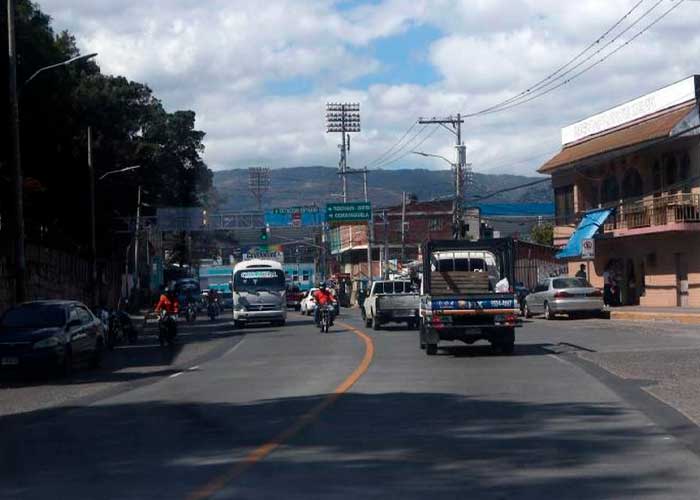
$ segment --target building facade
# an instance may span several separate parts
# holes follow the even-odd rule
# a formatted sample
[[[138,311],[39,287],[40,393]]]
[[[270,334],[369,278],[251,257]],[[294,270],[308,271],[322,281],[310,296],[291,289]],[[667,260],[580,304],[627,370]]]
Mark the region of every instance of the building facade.
[[[604,273],[615,281],[615,300],[618,304],[663,307],[700,307],[700,118],[698,108],[700,77],[693,76],[562,129],[562,151],[539,168],[540,173],[551,174],[555,201],[555,245],[561,248],[559,256],[567,262],[572,276],[584,263],[594,286],[603,287]],[[582,259],[582,241],[593,238],[595,255],[589,260]]]

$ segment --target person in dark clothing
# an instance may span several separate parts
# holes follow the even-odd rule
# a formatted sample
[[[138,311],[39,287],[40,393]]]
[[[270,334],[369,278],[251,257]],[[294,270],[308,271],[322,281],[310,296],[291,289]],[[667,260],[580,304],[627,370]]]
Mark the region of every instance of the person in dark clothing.
[[[587,279],[586,268],[585,264],[581,264],[580,267],[579,271],[575,274],[575,277],[585,279]]]

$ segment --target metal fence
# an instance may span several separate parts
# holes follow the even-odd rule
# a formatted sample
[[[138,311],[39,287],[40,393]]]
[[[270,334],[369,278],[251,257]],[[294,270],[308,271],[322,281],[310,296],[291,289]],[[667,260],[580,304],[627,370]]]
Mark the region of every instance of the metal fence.
[[[633,229],[665,225],[677,223],[700,223],[700,195],[688,193],[680,193],[676,194],[631,202],[622,203],[617,206],[615,211],[608,219],[605,225],[605,230],[609,231],[625,229]]]

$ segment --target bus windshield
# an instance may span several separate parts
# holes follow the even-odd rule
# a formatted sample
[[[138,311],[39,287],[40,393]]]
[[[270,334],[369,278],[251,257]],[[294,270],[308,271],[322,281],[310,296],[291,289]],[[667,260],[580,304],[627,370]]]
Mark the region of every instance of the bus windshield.
[[[235,292],[271,291],[283,291],[285,288],[285,278],[284,273],[280,270],[270,269],[264,270],[242,270],[235,273],[233,287]]]

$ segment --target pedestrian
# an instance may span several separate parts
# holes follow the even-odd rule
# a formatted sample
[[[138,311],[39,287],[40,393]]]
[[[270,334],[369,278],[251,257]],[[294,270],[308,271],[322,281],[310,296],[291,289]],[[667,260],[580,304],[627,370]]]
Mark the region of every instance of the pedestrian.
[[[603,297],[605,306],[611,307],[612,303],[613,297],[613,292],[612,290],[614,281],[612,275],[612,271],[609,267],[604,270],[603,276],[604,290]]]
[[[581,264],[579,270],[575,275],[576,278],[581,278],[585,280],[587,279],[586,266],[585,264]]]

